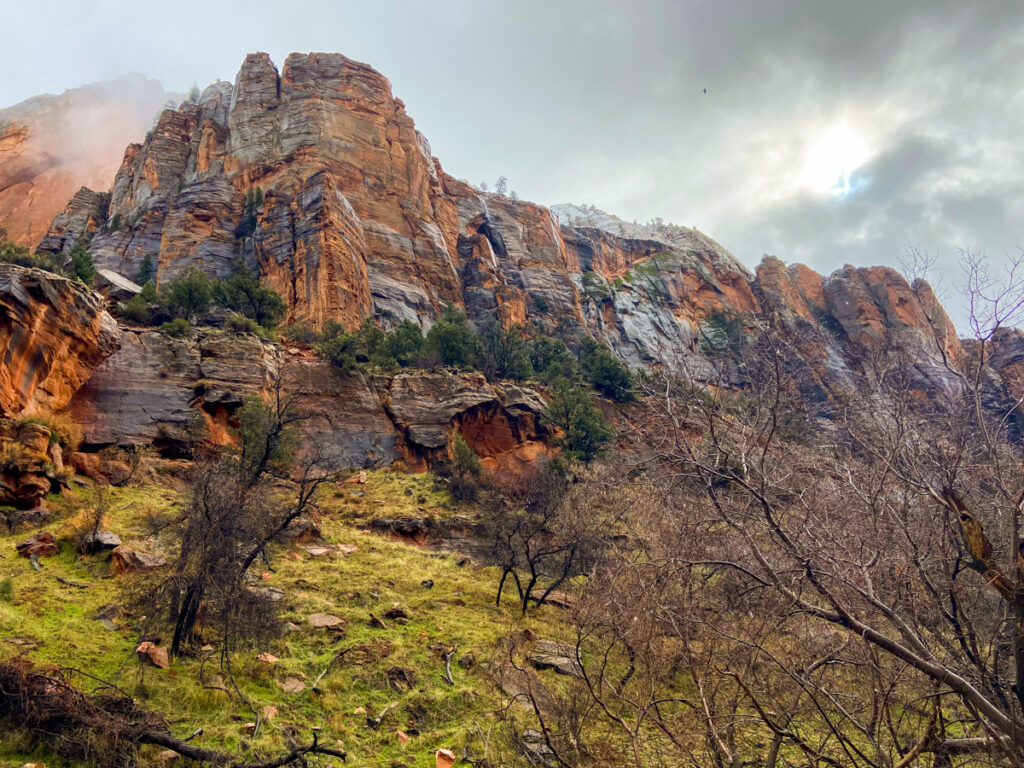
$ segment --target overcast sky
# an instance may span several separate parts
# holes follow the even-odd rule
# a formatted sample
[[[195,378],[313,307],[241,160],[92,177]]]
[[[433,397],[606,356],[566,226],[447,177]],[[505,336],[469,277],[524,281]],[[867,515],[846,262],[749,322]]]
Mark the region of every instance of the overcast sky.
[[[0,106],[134,70],[161,80],[170,91],[234,77],[246,51],[267,50],[280,66],[289,51],[338,51],[372,65],[387,76],[448,172],[479,184],[505,174],[521,197],[543,203],[588,202],[630,220],[656,217],[701,229],[753,267],[766,252],[828,272],[844,265],[896,264],[908,243],[934,254],[958,323],[963,319],[955,295],[959,248],[975,249],[1000,262],[1024,242],[1024,2],[827,1],[557,0],[443,0],[408,2],[321,0],[147,3],[119,0],[35,0],[7,9],[5,43],[0,49]]]

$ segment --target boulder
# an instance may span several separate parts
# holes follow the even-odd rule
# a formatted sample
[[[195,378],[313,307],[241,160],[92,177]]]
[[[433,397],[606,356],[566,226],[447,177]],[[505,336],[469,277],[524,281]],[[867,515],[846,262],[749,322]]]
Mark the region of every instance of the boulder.
[[[308,621],[311,627],[315,629],[327,629],[333,631],[342,631],[345,626],[345,619],[330,614],[320,613],[315,613],[308,616]]]
[[[110,560],[112,568],[115,574],[120,574],[151,570],[165,566],[167,561],[162,554],[146,552],[123,544],[113,549]]]
[[[150,641],[143,641],[136,647],[136,654],[142,664],[153,666],[162,669],[168,669],[170,665],[168,653],[166,648],[157,645]]]
[[[27,558],[36,557],[36,558],[53,556],[59,553],[59,547],[53,534],[47,531],[43,531],[21,541],[16,544],[16,549],[19,555]]]
[[[91,531],[80,538],[80,544],[82,551],[88,554],[95,554],[101,552],[113,550],[122,546],[122,541],[118,535],[110,531],[104,531]]]
[[[562,675],[577,677],[582,677],[582,671],[576,659],[576,650],[573,646],[559,643],[549,640],[539,639],[534,642],[528,654],[527,658],[533,666],[540,670],[551,669]]]

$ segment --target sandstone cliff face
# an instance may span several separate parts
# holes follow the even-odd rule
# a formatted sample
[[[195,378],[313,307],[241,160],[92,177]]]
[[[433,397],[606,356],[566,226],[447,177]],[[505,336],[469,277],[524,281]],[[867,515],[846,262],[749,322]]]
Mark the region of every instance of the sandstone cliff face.
[[[126,143],[141,139],[151,126],[153,117],[169,97],[158,83],[139,76],[127,76],[116,80],[77,88],[56,96],[37,96],[13,107],[0,110],[0,227],[6,228],[10,237],[20,244],[34,248],[41,240],[53,219],[65,206],[73,194],[83,186],[98,190],[106,190],[119,165]]]
[[[3,353],[3,364],[0,368],[0,416],[12,416],[57,410],[64,407],[97,366],[118,348],[119,334],[115,320],[105,311],[103,298],[77,283],[38,269],[26,269],[8,264],[0,264],[0,349]]]
[[[464,306],[473,323],[494,316],[506,324],[532,325],[571,341],[587,334],[604,340],[631,366],[682,367],[709,381],[737,387],[748,384],[741,354],[729,356],[768,325],[793,349],[794,379],[803,398],[821,412],[855,389],[872,354],[898,348],[923,398],[956,388],[947,364],[958,365],[965,354],[949,320],[926,283],[909,284],[892,269],[846,267],[826,277],[768,256],[753,275],[710,237],[686,227],[633,225],[591,208],[565,205],[549,208],[481,192],[445,174],[385,78],[371,68],[336,54],[291,54],[279,72],[266,54],[248,55],[233,84],[218,82],[178,110],[164,110],[147,141],[129,146],[114,180],[107,213],[98,194],[82,189],[55,220],[41,248],[53,252],[66,251],[79,237],[88,237],[98,265],[133,278],[146,254],[158,265],[158,280],[168,280],[193,265],[223,277],[237,260],[254,267],[287,300],[290,321],[319,325],[332,318],[351,328],[370,315],[386,326],[408,319],[428,327],[447,301]],[[420,432],[413,422],[398,443]]]

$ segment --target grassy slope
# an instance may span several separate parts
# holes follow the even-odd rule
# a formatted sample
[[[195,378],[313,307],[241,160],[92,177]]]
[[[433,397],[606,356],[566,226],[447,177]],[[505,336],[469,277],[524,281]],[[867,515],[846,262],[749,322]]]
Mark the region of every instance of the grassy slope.
[[[354,524],[376,515],[451,514],[451,505],[432,488],[430,478],[384,471],[371,473],[367,485],[342,485],[329,489],[321,501],[323,537],[329,542],[357,545],[356,553],[314,558],[298,547],[276,551],[267,584],[285,590],[283,618],[301,627],[268,646],[235,655],[232,667],[241,690],[259,711],[271,704],[279,713],[261,730],[250,747],[266,752],[282,748],[292,726],[306,742],[311,725],[322,726],[322,740],[341,740],[350,754],[349,765],[433,765],[432,752],[443,745],[456,750],[493,721],[498,698],[483,664],[495,655],[498,641],[521,624],[513,603],[498,609],[492,603],[497,574],[469,563],[459,566],[459,555],[433,552],[364,532]],[[92,489],[50,500],[63,519],[46,527],[63,537],[61,554],[43,560],[44,570],[37,574],[13,547],[25,534],[0,537],[0,579],[13,579],[13,602],[0,602],[0,655],[23,654],[37,663],[73,667],[116,684],[166,716],[176,735],[184,736],[203,726],[201,745],[231,750],[247,748],[242,726],[255,718],[239,699],[199,684],[199,659],[180,659],[167,671],[140,667],[133,654],[137,636],[126,620],[119,631],[110,631],[92,617],[101,606],[118,601],[119,580],[111,576],[104,557],[77,557],[70,541],[75,515],[95,504]],[[148,516],[170,512],[182,497],[166,485],[151,485],[108,490],[109,527],[127,542],[145,546],[142,523]],[[340,648],[357,647],[320,682],[321,692],[284,693],[279,683],[295,676],[310,685]],[[458,642],[457,658],[471,652],[478,662],[468,670],[453,663],[454,687],[442,682],[441,647]],[[315,612],[333,613],[348,620],[344,638],[310,628],[306,617]],[[388,620],[386,629],[372,629],[368,622],[370,611],[379,616],[396,604],[409,613],[408,624]],[[0,740],[0,760],[22,761],[29,758],[24,738]],[[527,625],[542,635],[558,609],[546,608],[527,619]],[[415,682],[411,691],[388,683],[388,669],[410,670]],[[203,678],[209,686],[227,684],[216,659],[207,662]],[[366,719],[398,701],[379,729],[368,728]],[[266,650],[280,658],[276,666],[259,662],[255,657]],[[88,586],[80,590],[57,582],[57,575]],[[420,584],[428,578],[435,583],[431,590]],[[398,730],[414,733],[406,742]],[[36,757],[53,759],[43,750]]]

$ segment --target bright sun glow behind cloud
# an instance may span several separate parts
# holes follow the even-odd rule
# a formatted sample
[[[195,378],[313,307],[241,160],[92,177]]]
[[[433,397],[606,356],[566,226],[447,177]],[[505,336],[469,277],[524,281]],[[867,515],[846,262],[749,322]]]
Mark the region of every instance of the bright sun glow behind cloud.
[[[852,191],[850,175],[869,159],[869,152],[863,141],[849,128],[840,127],[823,134],[811,148],[801,179],[803,185],[819,193],[840,196],[848,194]]]

